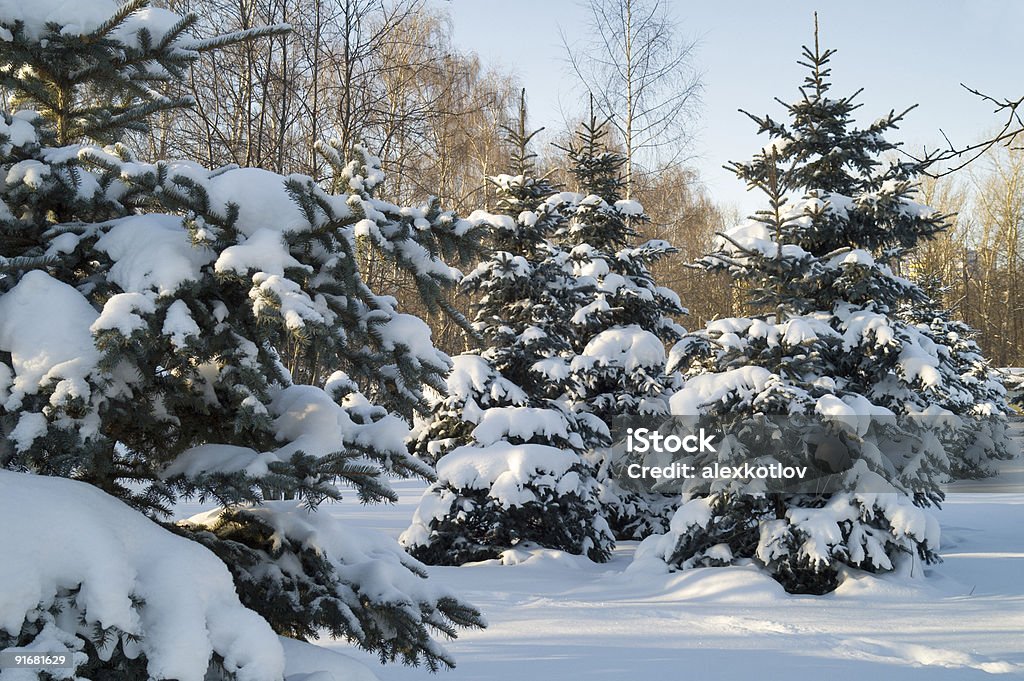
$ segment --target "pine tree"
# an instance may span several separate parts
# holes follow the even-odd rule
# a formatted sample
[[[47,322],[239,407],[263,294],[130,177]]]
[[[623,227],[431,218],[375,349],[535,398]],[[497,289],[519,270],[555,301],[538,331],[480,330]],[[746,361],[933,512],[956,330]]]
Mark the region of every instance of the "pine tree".
[[[892,270],[915,244],[946,228],[946,218],[914,202],[917,165],[884,156],[897,147],[885,138],[905,115],[891,112],[863,130],[853,123],[854,97],[831,99],[828,63],[835,51],[819,49],[816,32],[814,49],[804,48],[802,64],[810,70],[797,102],[786,106],[789,122],[750,116],[772,140],[750,163],[733,165],[736,174],[766,195],[770,208],[721,235],[714,252],[701,261],[709,271],[727,271],[745,286],[752,316],[718,320],[684,338],[672,351],[672,362],[687,374],[686,386],[671,398],[672,411],[727,434],[717,452],[694,456],[694,465],[748,461],[804,464],[834,488],[785,490],[754,480],[729,480],[710,488],[697,482],[684,486],[684,503],[672,521],[673,533],[647,540],[637,556],[658,558],[678,567],[727,564],[744,559],[756,560],[791,592],[822,593],[835,589],[842,565],[874,572],[895,569],[903,559],[937,561],[938,525],[925,509],[944,498],[938,486],[951,466],[942,445],[953,415],[939,405],[969,399],[947,348],[897,315],[900,305],[921,305],[927,298],[919,288]]]
[[[655,263],[677,250],[664,240],[649,240],[636,246],[637,226],[650,220],[637,200],[623,200],[624,181],[621,174],[626,158],[608,149],[606,121],[598,120],[591,105],[590,118],[581,125],[574,141],[564,148],[579,192],[560,194],[569,222],[558,232],[559,243],[571,253],[575,275],[591,293],[573,315],[572,349],[576,354],[569,367],[571,403],[577,412],[598,417],[600,426],[586,445],[598,453],[599,478],[602,486],[601,498],[616,537],[631,540],[667,530],[675,496],[626,489],[617,481],[622,463],[605,453],[614,418],[644,415],[665,415],[668,411],[668,397],[677,386],[675,377],[666,372],[665,346],[678,340],[686,332],[672,317],[686,313],[675,292],[657,285],[650,270]]]
[[[439,257],[473,238],[471,225],[434,204],[406,209],[376,198],[383,178],[378,161],[364,151],[319,146],[348,193],[330,194],[307,177],[232,166],[210,171],[189,160],[144,162],[120,142],[155,113],[189,104],[157,94],[154,83],[181,78],[200,51],[285,30],[275,26],[202,41],[186,35],[196,21],[134,0],[120,7],[100,0],[79,7],[75,24],[62,25],[27,6],[0,18],[1,83],[24,109],[4,113],[0,134],[0,166],[7,180],[0,192],[0,463],[6,469],[85,481],[212,550],[232,571],[240,600],[285,635],[306,639],[325,630],[390,659],[436,668],[454,661],[432,637],[435,630],[452,637],[460,626],[482,626],[478,612],[455,597],[420,584],[425,569],[389,540],[333,541],[336,528],[312,512],[322,501],[340,499],[349,487],[361,502],[396,500],[386,475],[434,477],[429,467],[407,454],[403,414],[426,407],[423,385],[443,391],[451,360],[433,347],[425,322],[398,310],[395,298],[372,291],[360,277],[352,244],[364,236],[378,256],[409,273],[429,304],[460,276]],[[129,666],[144,679],[145,658],[128,665],[130,640],[146,632],[126,632],[121,641],[100,630],[95,640],[70,617],[68,636],[85,640],[92,674]],[[216,501],[226,508],[177,525],[166,522],[174,503],[184,496]],[[39,621],[28,612],[20,634],[0,633],[0,648],[27,644],[41,634]],[[369,589],[363,580],[367,561],[395,589]],[[297,383],[288,365],[318,379],[316,385]],[[75,602],[72,594],[43,594],[42,609],[51,597]],[[357,160],[344,164],[341,154],[354,151]],[[283,496],[297,501],[261,504]]]
[[[499,557],[504,551],[533,544],[585,555],[596,561],[608,560],[613,543],[596,498],[597,490],[591,466],[583,457],[592,422],[577,417],[562,399],[569,377],[565,370],[572,356],[572,316],[587,290],[580,288],[569,256],[551,240],[565,222],[551,183],[535,174],[529,144],[539,131],[527,132],[524,94],[517,128],[505,129],[513,149],[513,174],[491,177],[498,196],[496,214],[476,212],[469,218],[487,223],[490,255],[464,279],[463,290],[474,295],[474,329],[485,342],[481,350],[455,358],[455,368],[448,378],[447,399],[436,399],[433,413],[419,425],[412,447],[418,456],[437,462],[438,481],[427,490],[412,524],[401,539],[414,556],[429,563],[454,564]]]

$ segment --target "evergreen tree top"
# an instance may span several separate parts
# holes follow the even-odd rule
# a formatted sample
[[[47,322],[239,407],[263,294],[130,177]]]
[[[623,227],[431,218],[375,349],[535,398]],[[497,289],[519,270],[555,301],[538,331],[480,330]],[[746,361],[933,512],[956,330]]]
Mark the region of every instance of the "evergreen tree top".
[[[489,250],[521,257],[531,262],[542,261],[551,255],[549,239],[564,221],[555,187],[547,177],[537,177],[533,160],[537,155],[529,149],[531,142],[544,128],[528,131],[525,88],[521,93],[516,127],[503,126],[505,141],[511,148],[511,173],[497,174],[486,179],[496,190],[495,212],[477,211],[469,217],[475,221],[489,225]]]
[[[521,93],[517,123],[516,127],[502,126],[506,142],[511,148],[512,173],[492,176],[486,179],[497,189],[496,215],[488,215],[487,220],[491,225],[491,248],[495,251],[502,251],[524,256],[530,260],[546,257],[545,243],[562,220],[557,204],[549,200],[556,188],[546,177],[537,177],[533,160],[537,157],[530,149],[530,143],[544,128],[527,131],[526,93],[524,88]]]
[[[796,103],[789,104],[777,99],[785,108],[788,122],[779,122],[770,117],[747,114],[771,140],[749,163],[734,162],[726,166],[751,187],[764,191],[772,200],[772,208],[756,217],[785,243],[798,245],[813,257],[823,257],[844,248],[866,250],[879,262],[892,263],[923,239],[930,238],[947,227],[947,218],[916,202],[916,180],[922,165],[896,157],[900,145],[886,138],[914,106],[897,113],[893,109],[866,127],[858,127],[852,114],[861,106],[854,101],[860,91],[839,99],[829,97],[833,49],[820,48],[816,19],[814,48],[804,46],[801,64],[809,70]]]
[[[560,243],[573,251],[574,257],[578,258],[595,249],[603,253],[612,268],[618,270],[636,257],[639,252],[663,246],[666,250],[662,255],[675,251],[667,243],[651,241],[637,249],[628,246],[638,234],[636,225],[649,220],[641,204],[634,200],[621,198],[625,182],[621,172],[627,159],[609,146],[608,133],[609,119],[598,119],[592,101],[589,116],[576,130],[574,139],[565,146],[554,145],[566,152],[569,163],[568,171],[576,180],[577,192],[561,192],[557,197],[570,221],[557,234]],[[646,266],[661,256],[657,256],[640,266],[646,273]]]
[[[544,128],[542,127],[531,131],[527,130],[527,118],[526,91],[524,87],[520,94],[517,122],[515,127],[504,125],[500,126],[505,135],[506,141],[512,149],[511,158],[511,167],[514,175],[525,176],[532,176],[536,170],[533,162],[537,155],[530,150],[530,143]]]
[[[610,150],[607,138],[610,116],[600,120],[595,113],[592,94],[591,94],[589,117],[582,122],[575,133],[575,138],[566,146],[555,146],[566,152],[570,163],[569,170],[577,182],[579,191],[586,195],[597,195],[609,204],[613,204],[622,199],[625,182],[622,172],[627,160],[624,155]]]
[[[815,16],[814,48],[804,46],[798,63],[809,71],[799,89],[800,97],[792,104],[776,98],[777,102],[785,108],[790,120],[788,124],[774,120],[768,115],[760,116],[744,111],[759,127],[759,133],[767,133],[772,141],[765,148],[764,160],[774,151],[780,164],[793,166],[790,178],[794,189],[813,189],[850,196],[863,192],[880,190],[885,183],[908,181],[920,171],[919,166],[909,162],[882,161],[879,157],[898,150],[900,145],[886,139],[886,133],[898,128],[901,121],[916,105],[911,106],[899,113],[892,109],[865,128],[857,127],[852,115],[862,105],[855,102],[862,89],[848,96],[833,98],[828,96],[831,88],[831,58],[837,53],[835,49],[821,49]],[[763,175],[763,166],[755,160],[752,164],[730,164],[741,178],[749,181]]]

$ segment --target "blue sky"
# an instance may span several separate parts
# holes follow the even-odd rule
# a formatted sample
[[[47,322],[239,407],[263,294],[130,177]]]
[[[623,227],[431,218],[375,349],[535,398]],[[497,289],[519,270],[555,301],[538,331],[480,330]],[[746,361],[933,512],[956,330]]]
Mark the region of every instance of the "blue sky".
[[[974,141],[997,124],[988,106],[961,89],[961,82],[1002,97],[1024,93],[1024,51],[1020,46],[1024,27],[1024,3],[1013,0],[906,0],[839,2],[704,0],[691,2],[671,0],[671,8],[683,34],[698,42],[694,65],[704,74],[704,99],[698,122],[694,162],[713,197],[747,212],[760,208],[760,201],[720,166],[730,160],[745,160],[763,146],[752,123],[736,110],[741,107],[756,113],[781,114],[773,96],[792,102],[805,71],[796,64],[802,45],[812,42],[813,11],[818,10],[823,46],[839,49],[832,62],[835,95],[845,95],[863,86],[861,115],[867,123],[891,109],[920,104],[901,128],[901,138],[908,147],[941,144],[940,127],[956,142]],[[462,50],[477,52],[485,62],[513,71],[528,90],[531,120],[534,126],[562,127],[564,116],[576,113],[571,78],[559,36],[560,27],[572,40],[585,37],[587,15],[576,0],[452,0],[440,3],[451,15],[456,43]]]

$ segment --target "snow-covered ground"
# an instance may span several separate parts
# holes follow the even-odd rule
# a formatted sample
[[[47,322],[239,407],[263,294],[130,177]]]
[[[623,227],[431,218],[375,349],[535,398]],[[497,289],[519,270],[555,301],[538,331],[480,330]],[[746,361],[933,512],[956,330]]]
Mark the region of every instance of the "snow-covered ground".
[[[563,681],[567,679],[704,680],[821,678],[830,681],[889,681],[1024,677],[1024,492],[1019,484],[1014,492],[952,491],[941,513],[943,563],[928,568],[926,576],[855,577],[846,581],[837,592],[827,596],[791,596],[752,568],[709,568],[665,575],[625,573],[636,544],[622,543],[611,562],[602,565],[558,552],[539,552],[517,565],[478,564],[470,566],[430,568],[431,578],[450,587],[483,610],[491,625],[484,631],[466,632],[448,646],[458,661],[458,669],[437,674],[438,681]],[[394,506],[361,507],[347,502],[320,508],[347,523],[382,530],[395,537],[406,528],[425,485],[411,481],[396,481],[401,500]],[[384,681],[431,678],[426,670],[379,664],[374,657],[341,642],[324,641],[320,644],[360,659]],[[969,489],[1014,489],[1007,481],[1024,481],[1024,462],[1007,462],[1000,478],[957,485]]]

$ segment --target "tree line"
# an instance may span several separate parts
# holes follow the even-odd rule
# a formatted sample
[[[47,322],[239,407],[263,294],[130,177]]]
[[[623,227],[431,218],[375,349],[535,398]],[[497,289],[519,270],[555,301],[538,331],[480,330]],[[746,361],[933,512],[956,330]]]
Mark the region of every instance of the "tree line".
[[[203,54],[185,81],[169,86],[175,96],[192,97],[196,106],[175,114],[161,113],[150,132],[132,139],[135,148],[166,157],[198,158],[212,168],[231,163],[305,174],[330,184],[332,170],[313,149],[317,138],[337,139],[341,149],[361,141],[380,161],[389,178],[388,194],[396,203],[413,203],[435,196],[451,210],[494,206],[494,189],[485,178],[508,167],[509,153],[500,131],[514,120],[521,85],[514,76],[453,45],[450,15],[422,0],[254,0],[249,2],[172,0],[166,4],[173,11],[197,13],[199,31],[238,30],[287,22],[291,32]],[[685,165],[689,130],[702,85],[694,70],[692,45],[681,39],[660,3],[618,0],[589,3],[589,39],[565,45],[572,69],[594,89],[599,111],[609,119],[611,144],[627,157],[627,193],[642,202],[651,220],[642,227],[644,237],[670,240],[679,250],[655,266],[655,274],[686,301],[691,325],[739,312],[743,301],[731,280],[687,267],[709,249],[715,234],[744,217],[706,192],[697,173]],[[1021,227],[1024,222],[1024,160],[1021,150],[999,144],[978,148],[982,156],[961,172],[924,181],[924,202],[955,217],[955,228],[923,246],[907,273],[944,282],[936,297],[958,318],[978,330],[977,342],[997,366],[1024,364],[1024,301],[1020,299]],[[419,309],[415,293],[400,274],[364,257],[364,276],[396,292],[402,301],[430,320],[440,347],[456,353],[466,347],[465,335],[446,318]],[[554,144],[539,150],[542,173],[569,191],[578,191],[565,154],[554,145],[572,136],[570,130],[547,130]]]
[[[140,154],[201,159],[206,166],[255,165],[281,172],[306,174],[329,187],[335,178],[313,147],[317,139],[334,139],[342,149],[360,143],[382,161],[389,199],[404,205],[437,197],[445,207],[458,211],[494,207],[495,190],[486,177],[507,170],[511,158],[501,130],[515,120],[522,85],[511,75],[454,46],[450,16],[421,0],[254,0],[250,2],[170,0],[169,9],[197,14],[197,30],[208,33],[287,23],[292,30],[270,38],[202,54],[184,81],[167,85],[168,95],[193,98],[193,108],[159,115],[150,131],[129,140]],[[700,321],[728,312],[733,297],[726,279],[711,287],[684,265],[708,249],[713,238],[736,215],[710,198],[695,171],[685,166],[687,133],[699,92],[699,79],[692,73],[690,45],[681,43],[670,64],[661,65],[657,74],[633,69],[637,102],[616,102],[612,90],[629,85],[602,76],[596,95],[612,128],[613,145],[635,161],[628,174],[627,188],[647,209],[652,221],[643,226],[644,236],[669,240],[680,250],[657,266],[657,275],[689,301],[690,316]],[[408,279],[365,257],[362,264],[366,280],[390,289],[411,309],[429,319],[440,347],[455,353],[465,348],[466,337],[447,317],[428,314],[420,305]],[[574,121],[564,131],[545,129],[553,143],[538,149],[542,173],[567,190],[580,190],[568,170],[568,158],[555,144],[571,138]],[[668,49],[671,27],[662,16],[656,26],[638,21],[632,31],[640,37],[628,58],[650,69],[649,55]],[[673,119],[657,96],[670,85],[684,88],[671,91]],[[616,106],[635,119],[627,133]],[[633,11],[652,11],[645,3],[626,2]],[[657,156],[659,141],[668,158]],[[670,84],[658,79],[671,74]]]

